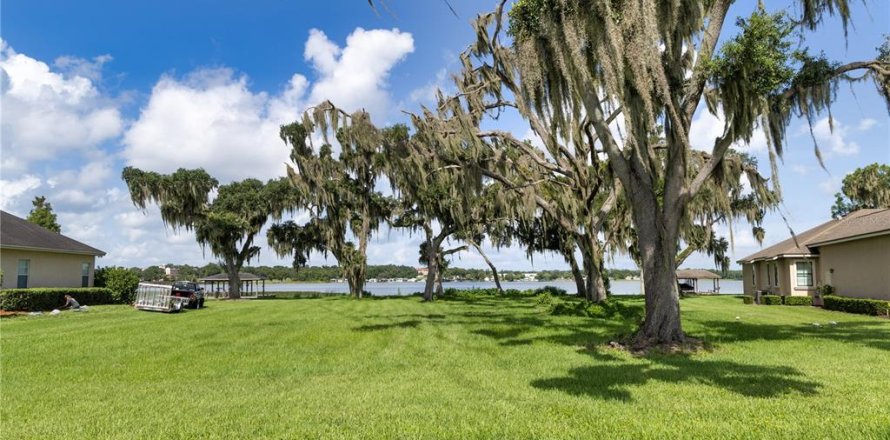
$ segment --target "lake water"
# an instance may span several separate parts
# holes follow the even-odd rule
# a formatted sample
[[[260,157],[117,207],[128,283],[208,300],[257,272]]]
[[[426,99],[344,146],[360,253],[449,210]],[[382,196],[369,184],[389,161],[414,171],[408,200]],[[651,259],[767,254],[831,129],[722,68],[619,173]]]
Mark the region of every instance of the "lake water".
[[[283,283],[281,284],[266,284],[266,292],[313,292],[336,293],[348,293],[348,283]],[[365,284],[365,290],[376,296],[410,295],[416,292],[423,292],[425,282],[387,282],[385,283],[369,283]],[[575,282],[568,280],[555,280],[544,282],[518,281],[501,283],[504,289],[515,289],[522,290],[535,289],[549,285],[561,288],[571,292],[575,292]],[[641,282],[636,280],[611,280],[611,292],[616,295],[641,295]],[[468,289],[473,288],[492,288],[496,287],[494,282],[477,281],[456,281],[443,283],[444,288]],[[741,294],[743,290],[742,280],[720,280],[720,294]],[[703,279],[698,285],[710,287],[712,283]]]

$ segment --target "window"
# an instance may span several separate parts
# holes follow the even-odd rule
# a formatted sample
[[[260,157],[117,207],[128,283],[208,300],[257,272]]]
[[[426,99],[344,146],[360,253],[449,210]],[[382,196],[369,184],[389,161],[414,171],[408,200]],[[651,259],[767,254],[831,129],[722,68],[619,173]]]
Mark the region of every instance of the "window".
[[[778,265],[777,263],[766,263],[767,287],[779,287],[778,271],[777,269]]]
[[[87,262],[83,263],[82,264],[82,287],[89,287],[89,276],[90,264]]]
[[[29,272],[30,260],[18,260],[17,284],[17,288],[27,288]]]
[[[813,262],[796,262],[796,268],[797,286],[806,287],[810,287],[814,285],[813,280]]]
[[[752,269],[752,285],[755,289],[757,288],[756,279],[757,264],[755,263],[751,265]]]

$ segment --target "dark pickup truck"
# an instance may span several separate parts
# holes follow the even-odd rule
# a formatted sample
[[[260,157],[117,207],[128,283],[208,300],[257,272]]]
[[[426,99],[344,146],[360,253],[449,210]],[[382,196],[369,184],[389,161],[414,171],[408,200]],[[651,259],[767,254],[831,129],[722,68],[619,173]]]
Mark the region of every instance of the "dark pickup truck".
[[[204,303],[204,289],[193,282],[179,281],[173,283],[171,291],[171,296],[186,298],[190,298],[186,307],[195,309],[202,308]]]

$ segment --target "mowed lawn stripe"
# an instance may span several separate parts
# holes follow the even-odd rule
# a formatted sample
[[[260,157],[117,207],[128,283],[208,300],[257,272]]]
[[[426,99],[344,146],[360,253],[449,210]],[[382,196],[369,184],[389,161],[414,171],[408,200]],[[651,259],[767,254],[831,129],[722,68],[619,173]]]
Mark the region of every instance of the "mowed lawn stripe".
[[[735,297],[688,298],[682,302],[685,331],[711,342],[711,349],[690,355],[652,355],[641,359],[606,347],[607,341],[634,329],[634,316],[595,318],[553,315],[534,299],[449,300],[426,304],[414,298],[352,300],[343,298],[285,300],[209,301],[207,309],[170,315],[136,311],[124,306],[98,306],[85,313],[5,319],[0,324],[2,349],[2,417],[4,438],[699,438],[886,438],[890,431],[887,368],[890,364],[890,321],[821,310],[812,307],[748,306]],[[629,308],[642,306],[640,299],[618,299]]]

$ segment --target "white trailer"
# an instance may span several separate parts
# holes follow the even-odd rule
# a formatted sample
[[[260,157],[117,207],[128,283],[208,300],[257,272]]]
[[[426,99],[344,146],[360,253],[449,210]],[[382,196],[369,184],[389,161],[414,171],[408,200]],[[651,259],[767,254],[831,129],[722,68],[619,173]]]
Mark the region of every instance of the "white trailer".
[[[189,302],[189,298],[179,297],[171,295],[172,286],[146,283],[139,283],[137,290],[134,306],[137,310],[142,310],[166,312],[177,312],[182,310],[183,306]]]

